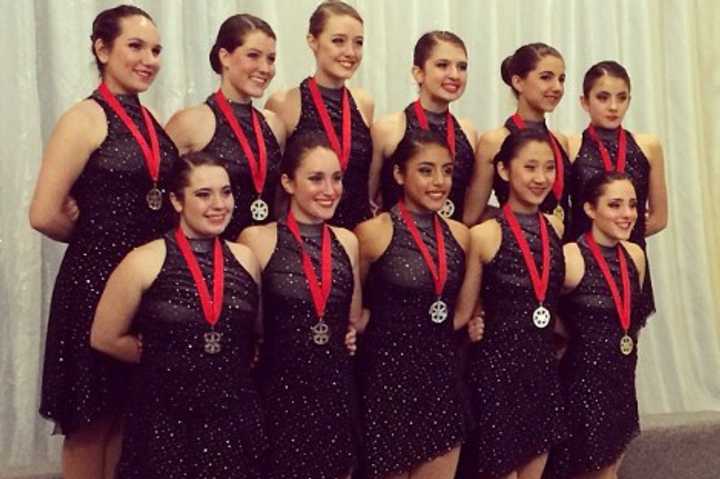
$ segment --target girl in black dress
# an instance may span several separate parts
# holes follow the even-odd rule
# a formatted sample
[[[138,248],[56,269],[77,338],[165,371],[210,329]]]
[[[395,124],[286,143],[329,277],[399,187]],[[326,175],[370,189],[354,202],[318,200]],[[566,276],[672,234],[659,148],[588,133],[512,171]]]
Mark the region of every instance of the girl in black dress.
[[[100,295],[112,270],[131,249],[159,236],[173,225],[172,209],[165,193],[168,172],[178,156],[175,147],[154,118],[140,103],[137,95],[150,87],[160,67],[161,44],[157,28],[147,13],[134,6],[119,6],[100,13],[93,22],[92,45],[102,84],[89,98],[72,107],[59,121],[46,148],[30,211],[30,221],[33,227],[48,237],[68,244],[55,284],[50,310],[45,354],[40,414],[56,423],[56,430],[65,435],[63,450],[63,476],[70,479],[112,477],[119,451],[122,424],[118,419],[126,397],[127,367],[91,349],[89,341],[91,324]]]
[[[363,19],[353,7],[341,1],[325,1],[316,8],[309,21],[308,44],[316,59],[316,73],[302,82],[299,87],[273,94],[265,107],[277,113],[284,123],[289,136],[309,131],[324,131],[332,148],[339,158],[343,174],[343,195],[330,223],[350,229],[371,216],[368,192],[368,179],[372,150],[370,134],[374,106],[371,98],[364,90],[345,86],[362,61],[364,37]]]
[[[325,223],[332,218],[342,193],[342,171],[337,157],[322,130],[296,135],[290,140],[283,159],[281,179],[283,189],[289,196],[289,210],[279,221],[245,229],[239,238],[257,255],[262,271],[264,341],[261,351],[258,375],[267,419],[266,424],[270,448],[265,458],[264,477],[271,479],[307,477],[321,479],[348,478],[355,466],[357,444],[354,428],[354,410],[355,400],[351,356],[355,348],[355,324],[360,320],[361,308],[357,239],[350,231]]]
[[[452,478],[456,469],[460,447],[470,429],[468,404],[462,390],[458,354],[453,332],[465,324],[458,321],[455,304],[462,282],[469,237],[467,228],[458,221],[443,218],[438,214],[451,190],[454,162],[444,139],[429,131],[417,130],[403,137],[394,155],[393,176],[402,189],[402,196],[394,208],[357,226],[356,233],[360,242],[361,273],[365,280],[369,322],[363,333],[359,360],[364,456],[364,465],[368,478]]]
[[[233,208],[232,190],[225,163],[203,153],[191,153],[180,158],[170,178],[171,202],[180,216],[179,225],[162,238],[137,248],[127,255],[111,275],[97,309],[91,335],[91,346],[120,360],[140,364],[132,385],[133,400],[129,412],[117,478],[125,479],[206,478],[259,479],[262,454],[266,444],[263,432],[259,398],[250,373],[258,314],[260,269],[252,252],[245,246],[221,240],[220,235],[230,221]]]
[[[281,158],[281,150],[285,140],[285,126],[273,112],[266,110],[261,111],[253,107],[251,99],[261,97],[275,75],[276,41],[274,32],[264,20],[248,14],[237,14],[226,19],[221,26],[210,54],[210,63],[213,70],[221,76],[220,88],[208,97],[205,103],[181,111],[175,114],[167,124],[167,131],[182,154],[191,151],[203,151],[227,161],[231,178],[235,203],[233,218],[223,234],[226,239],[235,240],[242,229],[250,225],[270,222],[275,214],[275,196]]]

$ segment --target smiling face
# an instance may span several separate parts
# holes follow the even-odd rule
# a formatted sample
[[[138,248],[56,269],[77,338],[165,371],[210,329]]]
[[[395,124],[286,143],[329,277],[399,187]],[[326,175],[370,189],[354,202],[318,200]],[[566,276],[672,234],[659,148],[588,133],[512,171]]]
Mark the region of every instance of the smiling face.
[[[606,245],[612,245],[621,240],[628,240],[638,217],[636,192],[632,183],[626,179],[612,181],[605,185],[601,194],[593,203],[587,201],[584,205],[584,211],[593,222],[592,231],[597,242]]]
[[[223,91],[227,97],[233,100],[243,102],[249,102],[251,98],[259,98],[264,94],[265,90],[275,75],[276,43],[274,39],[261,30],[253,30],[245,35],[242,44],[229,53],[225,48],[220,49],[218,54],[223,67]]]
[[[537,141],[533,140],[526,143],[518,149],[508,166],[501,162],[497,166],[499,176],[505,181],[509,183],[509,192],[508,201],[513,211],[523,213],[532,213],[537,211],[539,206],[550,191],[555,180],[556,173],[554,156],[551,148],[546,141]]]
[[[606,74],[596,79],[588,95],[581,97],[581,104],[584,110],[589,114],[591,123],[595,126],[604,128],[613,129],[617,128],[621,125],[630,103],[630,91],[627,83],[624,79]]]
[[[419,146],[417,150],[402,167],[395,165],[393,174],[397,183],[402,186],[404,202],[409,210],[415,212],[432,212],[439,211],[443,206],[445,200],[448,196],[452,185],[453,160],[447,148],[436,144],[425,144]]]
[[[316,36],[308,33],[307,41],[316,58],[317,66],[315,77],[319,84],[328,87],[341,87],[346,80],[350,79],[360,64],[363,54],[364,28],[361,22],[349,15],[331,15],[327,18],[324,28],[321,33]]]
[[[290,205],[291,210],[298,221],[307,224],[318,223],[329,220],[333,217],[343,191],[342,180],[342,172],[337,155],[333,150],[323,147],[314,147],[304,152],[291,178],[288,174],[282,174],[281,183],[285,191],[291,196]]]
[[[434,47],[430,56],[421,67],[413,66],[413,75],[420,88],[421,99],[426,106],[437,104],[445,105],[461,97],[466,87],[468,62],[465,50],[458,45],[444,41],[440,41]]]
[[[564,61],[556,56],[547,54],[540,59],[535,67],[523,78],[518,75],[512,76],[512,84],[518,95],[518,101],[531,110],[541,113],[552,112],[559,103],[564,93],[565,71]]]
[[[103,80],[114,94],[135,94],[143,92],[149,88],[160,68],[160,59],[161,47],[159,34],[154,24],[146,17],[139,15],[132,15],[119,20],[121,32],[110,45],[106,45],[102,40],[96,40],[94,46],[98,60],[103,66]]]
[[[205,238],[217,236],[224,231],[230,220],[234,205],[234,200],[227,171],[223,167],[212,165],[201,165],[193,168],[189,173],[187,179],[188,184],[182,189],[182,196],[171,193],[170,198],[174,208],[180,215],[180,225],[187,238]]]

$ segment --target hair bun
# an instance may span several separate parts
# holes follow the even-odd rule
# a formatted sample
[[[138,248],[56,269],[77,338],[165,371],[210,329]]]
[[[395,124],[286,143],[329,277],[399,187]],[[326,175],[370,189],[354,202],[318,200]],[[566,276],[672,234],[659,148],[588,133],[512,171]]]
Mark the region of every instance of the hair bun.
[[[501,64],[500,71],[502,79],[507,85],[512,87],[512,78],[513,74],[512,67],[512,62],[515,55],[509,55],[503,60]]]

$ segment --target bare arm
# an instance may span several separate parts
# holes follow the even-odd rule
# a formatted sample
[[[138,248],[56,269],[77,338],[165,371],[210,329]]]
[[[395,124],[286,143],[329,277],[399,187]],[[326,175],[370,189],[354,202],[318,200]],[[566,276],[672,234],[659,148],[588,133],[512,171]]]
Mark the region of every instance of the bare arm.
[[[216,125],[214,116],[208,105],[203,104],[182,110],[174,114],[165,126],[165,131],[174,143],[181,155],[191,152],[202,150],[210,141],[215,132]]]
[[[480,136],[476,149],[475,159],[475,163],[472,177],[466,192],[463,218],[463,222],[467,225],[473,225],[479,222],[486,208],[492,190],[494,173],[493,160],[504,138],[507,134],[506,130],[502,129],[488,132]]]
[[[385,161],[394,151],[401,140],[406,127],[403,113],[394,113],[380,119],[372,125],[371,134],[373,149],[369,173],[369,180],[368,184],[369,192],[369,197],[374,206],[378,208],[382,206],[381,201],[382,199],[379,193],[383,166]]]
[[[466,267],[463,282],[460,290],[456,307],[453,325],[455,330],[461,329],[470,321],[471,317],[475,314],[476,306],[479,301],[480,288],[482,277],[482,263],[480,257],[481,241],[483,240],[475,227],[470,234],[469,249],[466,254]]]
[[[286,135],[289,137],[295,129],[299,121],[301,112],[301,101],[299,88],[293,88],[289,90],[277,92],[270,96],[265,105],[265,109],[269,110],[275,113],[285,126]]]

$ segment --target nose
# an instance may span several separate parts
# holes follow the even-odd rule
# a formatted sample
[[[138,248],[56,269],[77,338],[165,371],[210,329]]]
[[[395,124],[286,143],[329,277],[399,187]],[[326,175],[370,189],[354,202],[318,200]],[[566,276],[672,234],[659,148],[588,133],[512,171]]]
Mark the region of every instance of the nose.
[[[456,79],[459,78],[459,69],[457,65],[453,64],[451,64],[449,68],[449,75],[452,79]]]
[[[614,98],[611,98],[609,105],[610,110],[612,111],[616,111],[618,108],[618,100]]]

